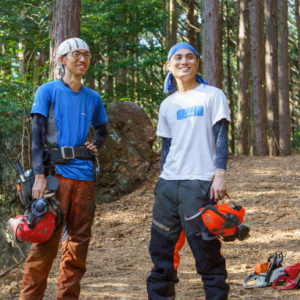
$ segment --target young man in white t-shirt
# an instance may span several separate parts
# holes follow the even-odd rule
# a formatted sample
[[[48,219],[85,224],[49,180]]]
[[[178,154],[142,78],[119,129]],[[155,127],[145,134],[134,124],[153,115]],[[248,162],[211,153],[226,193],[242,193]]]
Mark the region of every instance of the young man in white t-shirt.
[[[176,81],[178,90],[164,100],[160,106],[157,134],[163,138],[162,148],[161,173],[154,190],[155,195],[150,246],[149,250],[154,266],[147,280],[147,287],[149,299],[156,300],[168,300],[175,299],[175,285],[178,281],[177,274],[177,268],[179,264],[179,252],[187,239],[195,258],[197,273],[202,276],[206,296],[206,300],[228,300],[229,287],[226,281],[227,275],[225,260],[220,251],[221,245],[219,240],[205,241],[197,231],[188,223],[184,219],[185,212],[192,215],[208,204],[217,203],[219,199],[224,197],[226,193],[225,178],[226,166],[228,155],[228,143],[227,134],[230,117],[227,99],[222,91],[207,84],[205,80],[196,74],[199,66],[199,56],[193,47],[186,43],[179,43],[170,49],[167,64],[169,73],[166,79],[164,92],[174,91],[174,77]]]

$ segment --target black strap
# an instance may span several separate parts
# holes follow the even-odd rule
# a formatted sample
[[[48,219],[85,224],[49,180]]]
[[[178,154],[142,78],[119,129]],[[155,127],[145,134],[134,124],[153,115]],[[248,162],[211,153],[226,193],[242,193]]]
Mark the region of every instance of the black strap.
[[[89,160],[93,162],[95,161],[95,153],[90,150],[84,147],[73,148],[71,147],[66,147],[63,151],[64,151],[65,157],[73,158],[73,150],[74,152],[74,158],[81,160]],[[48,158],[51,162],[61,164],[67,163],[69,159],[64,159],[62,154],[62,149],[49,149],[48,152]]]

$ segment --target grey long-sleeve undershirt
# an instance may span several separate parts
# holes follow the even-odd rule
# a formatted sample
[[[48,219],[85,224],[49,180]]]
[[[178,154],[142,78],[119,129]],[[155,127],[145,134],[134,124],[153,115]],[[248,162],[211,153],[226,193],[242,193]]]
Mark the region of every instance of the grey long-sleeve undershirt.
[[[215,139],[216,145],[216,169],[226,170],[226,168],[228,157],[228,126],[229,122],[225,119],[222,119],[216,123],[213,127],[213,131]],[[163,138],[162,143],[161,166],[161,172],[163,171],[163,167],[166,161],[167,156],[169,152],[171,146],[172,138]]]

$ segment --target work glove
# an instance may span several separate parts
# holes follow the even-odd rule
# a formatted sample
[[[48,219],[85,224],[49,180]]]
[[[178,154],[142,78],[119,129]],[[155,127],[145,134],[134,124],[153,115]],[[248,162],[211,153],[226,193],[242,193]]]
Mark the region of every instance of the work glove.
[[[48,199],[49,205],[48,210],[49,208],[49,212],[53,214],[56,218],[58,211],[58,207],[60,204],[60,203],[55,197],[51,197],[53,198]]]
[[[58,211],[58,206],[60,206],[60,202],[55,198],[55,193],[51,192],[46,190],[44,193],[44,198],[48,200],[49,204],[49,205],[48,209],[50,213],[52,213],[56,218]]]

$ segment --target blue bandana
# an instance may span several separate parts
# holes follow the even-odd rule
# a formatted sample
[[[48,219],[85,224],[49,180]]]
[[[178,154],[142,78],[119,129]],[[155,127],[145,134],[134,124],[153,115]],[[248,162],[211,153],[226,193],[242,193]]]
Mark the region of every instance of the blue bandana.
[[[196,55],[197,59],[199,59],[199,55],[198,54],[196,51],[190,44],[182,42],[175,45],[170,49],[168,56],[168,62],[174,54],[179,50],[183,48],[187,49],[191,51]],[[164,92],[167,93],[174,91],[176,89],[174,85],[174,78],[173,74],[169,71],[165,80],[164,85]],[[203,83],[202,84],[206,85],[207,83],[202,77],[196,74],[196,80],[199,84]]]

